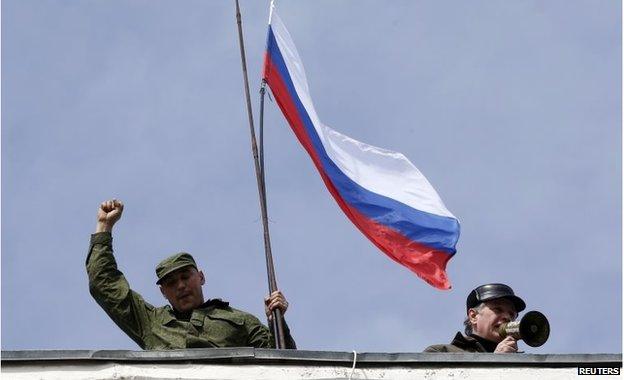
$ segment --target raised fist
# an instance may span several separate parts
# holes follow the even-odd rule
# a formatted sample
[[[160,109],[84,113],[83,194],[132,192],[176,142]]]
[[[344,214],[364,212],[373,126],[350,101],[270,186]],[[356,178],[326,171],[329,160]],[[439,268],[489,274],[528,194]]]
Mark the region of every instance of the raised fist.
[[[121,217],[123,210],[123,203],[115,199],[102,202],[98,210],[97,219],[97,223],[96,232],[111,232],[114,225],[119,219]]]

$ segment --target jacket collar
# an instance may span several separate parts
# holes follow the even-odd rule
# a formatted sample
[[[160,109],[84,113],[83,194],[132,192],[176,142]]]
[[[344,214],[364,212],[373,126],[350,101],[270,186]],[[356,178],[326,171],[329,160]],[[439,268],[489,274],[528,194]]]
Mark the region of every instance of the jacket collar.
[[[210,299],[203,304],[197,309],[200,309],[205,308],[213,306],[217,308],[226,308],[229,306],[229,302],[223,300],[219,298],[214,298],[216,299]]]
[[[462,349],[467,350],[473,350],[477,352],[488,352],[480,342],[474,338],[470,336],[465,336],[459,332],[458,332],[451,343],[453,345]]]
[[[166,315],[163,319],[163,325],[175,319],[187,320],[187,321],[191,319],[193,315],[197,311],[203,312],[207,309],[214,308],[225,309],[229,307],[229,302],[218,299],[210,299],[204,303],[187,315],[182,315],[175,310],[169,305],[164,306],[166,311],[167,311]]]

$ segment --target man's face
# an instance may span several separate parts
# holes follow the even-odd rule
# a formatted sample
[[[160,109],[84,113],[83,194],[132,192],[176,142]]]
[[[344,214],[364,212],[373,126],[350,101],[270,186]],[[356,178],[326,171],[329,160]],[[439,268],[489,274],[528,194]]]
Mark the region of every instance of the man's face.
[[[192,266],[187,266],[174,271],[163,278],[160,284],[161,293],[165,296],[173,308],[180,312],[190,312],[204,303],[202,288],[205,282],[203,273]]]
[[[506,299],[494,299],[496,300],[486,301],[482,309],[478,312],[474,309],[469,309],[468,315],[473,328],[473,333],[481,337],[497,343],[503,340],[498,331],[501,324],[515,320],[518,315],[512,302]]]

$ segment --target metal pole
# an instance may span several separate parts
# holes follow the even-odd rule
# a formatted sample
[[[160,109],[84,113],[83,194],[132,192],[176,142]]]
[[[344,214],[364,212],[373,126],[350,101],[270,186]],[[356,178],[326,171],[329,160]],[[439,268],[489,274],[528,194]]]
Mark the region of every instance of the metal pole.
[[[262,184],[262,189],[264,193],[264,198],[266,201],[266,189],[265,176],[264,153],[264,129],[263,125],[264,111],[264,98],[266,91],[266,82],[263,78],[261,82],[260,93],[260,110],[259,133],[259,157],[261,174]]]
[[[269,290],[272,293],[277,290],[277,286],[271,250],[267,211],[263,176],[262,175],[263,171],[260,166],[257,147],[250,96],[243,38],[241,14],[238,0],[235,0],[236,6],[236,16],[238,28],[239,42],[244,81],[251,140],[257,184],[259,193],[264,236],[265,255],[266,261]],[[275,336],[276,343],[276,348],[281,349],[285,348],[285,341],[282,315],[280,309],[273,310],[273,329]]]

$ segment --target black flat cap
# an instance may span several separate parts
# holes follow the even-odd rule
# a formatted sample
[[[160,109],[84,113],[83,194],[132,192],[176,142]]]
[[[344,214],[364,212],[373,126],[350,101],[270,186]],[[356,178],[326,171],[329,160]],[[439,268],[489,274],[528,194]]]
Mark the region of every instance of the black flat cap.
[[[476,307],[479,304],[486,301],[503,298],[509,299],[515,305],[516,312],[520,312],[526,308],[525,302],[519,297],[515,295],[513,289],[507,285],[498,283],[482,285],[471,291],[467,298],[466,304],[468,309]]]

